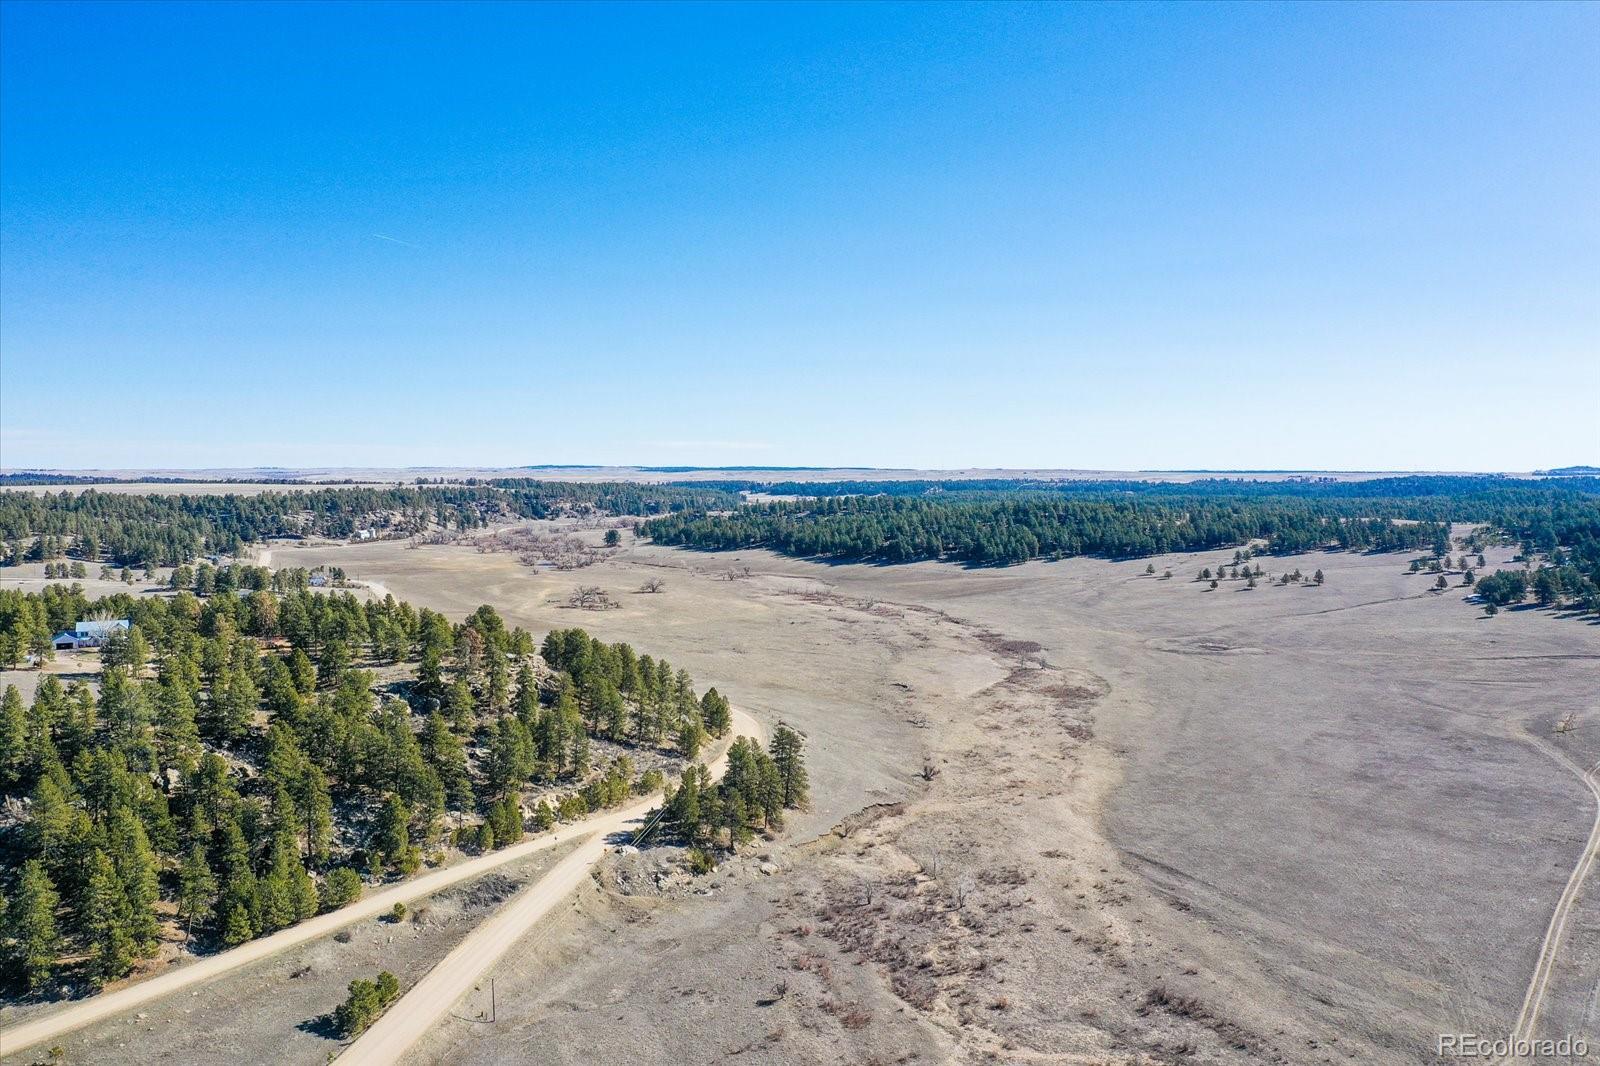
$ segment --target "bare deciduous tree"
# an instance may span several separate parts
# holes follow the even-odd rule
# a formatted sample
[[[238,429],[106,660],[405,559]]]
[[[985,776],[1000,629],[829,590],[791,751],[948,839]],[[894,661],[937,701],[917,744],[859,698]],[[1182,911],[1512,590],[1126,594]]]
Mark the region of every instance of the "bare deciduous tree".
[[[581,609],[592,610],[608,609],[620,606],[606,591],[597,586],[578,586],[571,594],[568,601],[569,606]]]

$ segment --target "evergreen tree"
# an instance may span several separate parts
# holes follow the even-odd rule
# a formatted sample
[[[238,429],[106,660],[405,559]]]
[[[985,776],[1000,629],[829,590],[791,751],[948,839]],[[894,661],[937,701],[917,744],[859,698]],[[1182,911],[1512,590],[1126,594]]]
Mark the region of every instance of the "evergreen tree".
[[[319,906],[319,898],[315,882],[296,852],[292,858],[289,868],[289,894],[294,914],[295,920],[303,920],[316,914]]]
[[[23,863],[16,898],[5,907],[5,935],[12,941],[11,962],[28,991],[37,990],[51,980],[62,946],[55,920],[59,899],[55,886],[41,862],[36,859]]]
[[[771,745],[771,758],[777,768],[782,787],[781,796],[781,806],[789,808],[804,807],[808,801],[808,778],[803,755],[803,742],[798,732],[781,723],[774,733]]]
[[[307,764],[297,779],[293,790],[305,838],[306,853],[312,862],[320,866],[328,861],[333,835],[332,802],[325,774],[317,765]]]
[[[196,723],[195,706],[187,688],[180,682],[174,680],[161,684],[157,698],[156,726],[157,748],[162,766],[182,769],[193,765],[202,751],[201,738]]]
[[[476,712],[476,706],[471,687],[465,678],[459,678],[444,689],[443,708],[451,723],[453,730],[466,735],[472,731]]]
[[[297,646],[290,655],[288,663],[289,671],[295,687],[302,698],[309,698],[314,695],[317,687],[317,671],[305,651]]]
[[[295,891],[295,872],[303,874],[304,869],[300,862],[298,844],[292,831],[281,827],[274,837],[271,848],[267,872],[259,879],[259,895],[261,903],[261,925],[264,934],[291,925],[299,917]]]
[[[692,761],[696,758],[704,742],[705,730],[701,723],[700,717],[698,713],[684,716],[676,740],[677,749],[682,758]]]
[[[428,717],[421,739],[421,747],[445,791],[451,805],[458,809],[471,808],[474,797],[465,749],[460,740],[450,731],[443,714],[436,711]]]
[[[237,821],[229,814],[221,823],[217,834],[219,838],[219,860],[214,867],[219,871],[221,884],[219,912],[223,916],[223,942],[232,946],[254,937],[261,927],[261,902],[258,882],[252,867],[246,838]]]
[[[222,940],[225,945],[236,946],[254,938],[255,929],[247,909],[243,904],[236,902],[228,902],[226,906],[222,927]]]
[[[520,841],[524,834],[523,821],[519,795],[513,791],[491,808],[489,823],[493,829],[498,846],[506,846]]]
[[[379,819],[373,843],[373,850],[384,865],[398,864],[409,847],[409,829],[410,814],[404,801],[397,795],[391,793],[386,797]]]
[[[197,844],[190,849],[179,870],[178,899],[178,914],[185,923],[185,930],[191,935],[196,924],[204,925],[215,911],[218,887],[217,882],[206,859],[204,849]]]
[[[347,999],[336,1008],[334,1015],[335,1024],[346,1037],[354,1037],[365,1031],[382,1012],[382,1004],[376,983],[358,978],[351,981],[347,987]]]
[[[731,726],[731,709],[728,700],[713,687],[707,690],[701,701],[701,716],[706,730],[711,736],[720,738],[726,734]]]
[[[24,838],[31,852],[42,860],[56,879],[71,864],[81,843],[87,839],[91,828],[87,813],[76,807],[62,790],[57,775],[47,774],[40,779],[31,796],[30,818],[25,828]],[[59,775],[60,780],[66,778],[64,769]]]
[[[95,848],[90,853],[87,865],[88,876],[78,911],[85,942],[91,954],[87,974],[97,986],[124,976],[130,970],[135,954],[135,943],[129,927],[128,899],[112,861],[102,850]]]
[[[359,874],[349,867],[339,867],[328,873],[322,895],[322,906],[328,910],[336,909],[356,900],[360,896],[362,884]]]
[[[155,952],[159,935],[159,925],[153,908],[160,896],[156,857],[142,823],[129,807],[119,807],[111,816],[107,824],[110,854],[127,901],[128,931],[137,953],[147,957]]]
[[[28,753],[27,742],[26,715],[22,698],[15,685],[7,685],[0,701],[0,791],[14,791],[25,783],[27,776]]]

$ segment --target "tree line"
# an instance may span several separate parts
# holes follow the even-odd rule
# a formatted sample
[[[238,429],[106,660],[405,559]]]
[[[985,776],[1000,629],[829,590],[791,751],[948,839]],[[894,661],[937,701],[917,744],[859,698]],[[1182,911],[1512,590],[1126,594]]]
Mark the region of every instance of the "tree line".
[[[1469,508],[1483,514],[1525,501],[1600,495],[1600,477],[1518,478],[1505,475],[1406,475],[1349,481],[1317,476],[1294,476],[1271,480],[1241,476],[1196,478],[1190,481],[1114,479],[1049,479],[1027,478],[805,481],[721,481],[716,484],[730,490],[782,496],[821,497],[867,495],[960,497],[971,501],[1023,494],[1065,496],[1217,497],[1233,499],[1288,498],[1335,500],[1405,500],[1411,517],[1441,520]]]
[[[204,555],[237,554],[245,544],[276,537],[322,536],[343,539],[366,527],[403,535],[435,528],[471,530],[496,520],[596,513],[647,516],[685,509],[733,506],[739,497],[722,489],[611,483],[542,482],[530,479],[505,479],[483,483],[417,487],[351,487],[242,494],[120,494],[93,490],[32,493],[0,491],[0,565],[70,556],[92,563],[103,561],[122,566],[178,566]]]
[[[1013,498],[973,501],[896,497],[844,497],[748,505],[732,513],[674,515],[646,522],[640,532],[660,543],[723,550],[762,546],[789,555],[898,563],[941,559],[977,565],[1009,565],[1033,559],[1092,555],[1121,558],[1211,549],[1265,539],[1273,551],[1292,552],[1328,545],[1357,550],[1399,550],[1432,546],[1448,535],[1445,524],[1430,522],[1404,524],[1344,511],[1347,506],[1289,500],[1228,501],[1205,498],[1152,501],[1147,499],[1019,496]]]
[[[1126,558],[1264,542],[1271,553],[1296,553],[1325,548],[1364,551],[1449,551],[1451,522],[1477,523],[1486,537],[1519,543],[1525,556],[1544,558],[1543,599],[1595,612],[1600,581],[1600,479],[1589,477],[1538,480],[1497,477],[1412,476],[1356,482],[1311,481],[1263,482],[1212,479],[1182,484],[1128,481],[1045,482],[1025,480],[805,483],[739,483],[746,489],[805,495],[806,499],[748,504],[731,511],[689,511],[647,521],[639,532],[661,543],[721,551],[758,547],[796,556],[896,563],[940,559],[972,565],[1009,565],[1033,559],[1091,555]],[[1510,595],[1511,587],[1490,583],[1490,596]]]

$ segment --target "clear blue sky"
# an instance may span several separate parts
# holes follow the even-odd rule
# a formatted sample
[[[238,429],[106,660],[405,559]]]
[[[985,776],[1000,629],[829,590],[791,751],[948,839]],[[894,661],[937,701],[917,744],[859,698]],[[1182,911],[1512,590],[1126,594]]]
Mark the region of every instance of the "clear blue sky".
[[[1600,459],[1600,5],[816,6],[40,5],[6,2],[0,31],[0,462],[9,467],[597,463],[1518,469]]]

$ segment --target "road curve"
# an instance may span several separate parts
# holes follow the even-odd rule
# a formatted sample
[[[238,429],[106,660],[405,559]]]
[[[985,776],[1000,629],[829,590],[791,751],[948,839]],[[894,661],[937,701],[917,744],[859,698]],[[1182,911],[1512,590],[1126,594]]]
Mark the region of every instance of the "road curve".
[[[1595,819],[1583,850],[1556,905],[1541,947],[1539,958],[1512,1033],[1510,1042],[1513,1049],[1520,1042],[1534,1040],[1539,1015],[1560,950],[1566,923],[1574,903],[1587,877],[1593,869],[1600,849],[1600,761],[1585,770],[1559,751],[1535,743],[1536,747],[1550,755],[1582,780],[1597,800]]]
[[[206,981],[289,948],[326,935],[352,923],[391,911],[395,903],[409,903],[566,841],[591,837],[597,841],[656,804],[656,796],[625,809],[568,826],[374,892],[351,904],[160,975],[77,1003],[0,1031],[0,1056],[7,1056]],[[736,723],[742,720],[758,730],[749,716],[737,711]],[[717,765],[725,761],[727,743],[723,743]],[[560,863],[546,878],[554,877],[563,868]]]
[[[608,849],[606,836],[643,817],[656,803],[652,798],[583,825],[583,830],[591,834],[544,877],[521,892],[470,933],[336,1060],[342,1066],[392,1066],[471,989],[476,981],[518,942],[522,935],[569,896],[580,885]],[[733,736],[763,737],[765,731],[751,716],[735,708]],[[726,764],[727,744],[709,766],[714,776],[720,776]]]

